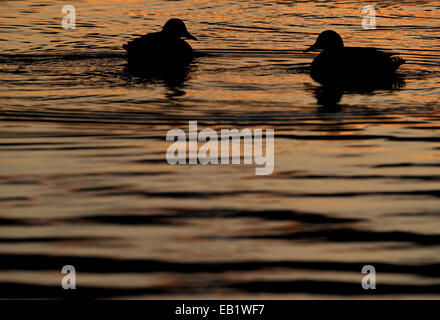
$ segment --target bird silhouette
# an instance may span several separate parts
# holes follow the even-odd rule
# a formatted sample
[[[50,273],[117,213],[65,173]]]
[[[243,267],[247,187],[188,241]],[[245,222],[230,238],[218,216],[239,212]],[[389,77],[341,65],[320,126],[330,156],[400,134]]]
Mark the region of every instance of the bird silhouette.
[[[385,86],[395,81],[396,75],[396,70],[406,61],[394,53],[382,51],[375,48],[363,47],[345,47],[341,37],[336,31],[328,30],[321,33],[314,44],[303,52],[323,50],[313,61],[310,68],[310,75],[316,81],[324,85],[341,85],[347,87],[360,87],[365,86],[376,87]]]
[[[179,19],[174,18],[168,20],[160,32],[149,33],[130,41],[122,46],[128,52],[128,63],[131,69],[143,70],[147,69],[152,70],[171,69],[184,67],[190,63],[194,56],[192,47],[185,41],[181,38],[196,40],[198,39],[189,33],[184,22]]]

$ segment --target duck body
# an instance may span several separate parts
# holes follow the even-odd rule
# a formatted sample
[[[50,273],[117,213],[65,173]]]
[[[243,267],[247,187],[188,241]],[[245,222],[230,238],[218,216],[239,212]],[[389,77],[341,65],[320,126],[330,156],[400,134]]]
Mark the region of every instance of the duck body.
[[[394,56],[394,54],[381,51],[374,48],[346,47],[337,49],[326,50],[319,54],[313,61],[311,65],[310,72],[311,77],[316,81],[322,84],[327,84],[337,83],[349,85],[379,83],[390,80],[395,77],[395,73],[399,66],[404,63],[403,59]]]
[[[195,40],[196,38],[187,31],[186,27],[182,21],[178,19],[170,19],[165,25],[162,31],[144,35],[128,42],[122,47],[127,51],[129,68],[141,70],[164,70],[187,66],[193,60],[194,54],[192,47],[186,41],[181,38],[184,37]]]
[[[313,61],[310,68],[310,76],[316,81],[324,85],[343,85],[347,87],[354,86],[364,86],[379,85],[388,83],[396,78],[396,71],[405,61],[394,53],[382,51],[375,48],[353,47],[345,47],[339,35],[332,31],[325,31],[319,36],[317,42],[306,51],[317,49],[322,49],[322,51]],[[323,34],[328,39],[322,39]]]
[[[160,32],[148,34],[135,39],[127,43],[124,47],[128,54],[128,64],[143,67],[157,68],[177,66],[182,65],[182,66],[191,62],[193,58],[193,49],[187,42],[180,38],[177,38]]]

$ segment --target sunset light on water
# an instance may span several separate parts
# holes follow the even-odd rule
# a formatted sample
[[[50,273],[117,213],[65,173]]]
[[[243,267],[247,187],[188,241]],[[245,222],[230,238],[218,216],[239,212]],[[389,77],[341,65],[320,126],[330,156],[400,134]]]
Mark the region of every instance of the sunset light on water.
[[[436,1],[221,1],[184,0],[180,1],[62,1],[0,0],[0,299],[32,298],[201,299],[440,299],[440,251],[440,3]],[[342,38],[346,47],[375,47],[404,59],[391,85],[346,87],[320,84],[310,77],[310,65],[320,51],[304,52],[324,30],[335,30]],[[160,64],[152,73],[129,66],[123,45],[139,36],[160,31],[170,18],[180,18],[196,40],[184,40],[194,49],[194,58],[176,74],[174,65],[164,74]],[[248,145],[221,145],[221,132],[226,129],[248,132]],[[62,267],[73,266],[77,274],[75,291],[62,289]],[[373,266],[377,273],[377,288],[364,289],[362,267]],[[362,7],[374,4],[376,28],[364,29]],[[64,4],[75,8],[75,29],[62,27]],[[191,150],[191,123],[197,122],[196,142]],[[217,163],[201,163],[215,148]],[[177,151],[183,145],[183,152],[170,161],[166,150]],[[221,155],[228,150],[228,161],[222,162]],[[260,150],[254,146],[262,132]],[[182,140],[169,150],[181,132]],[[255,169],[271,168],[261,175]],[[171,129],[176,138],[166,140]],[[274,130],[272,155],[270,134]],[[203,133],[212,138],[200,141]],[[243,162],[248,153],[251,164]]]

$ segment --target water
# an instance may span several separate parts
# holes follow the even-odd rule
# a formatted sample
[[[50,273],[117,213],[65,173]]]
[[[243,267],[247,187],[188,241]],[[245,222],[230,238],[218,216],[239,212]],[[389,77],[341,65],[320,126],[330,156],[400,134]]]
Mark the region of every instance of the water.
[[[440,5],[437,1],[376,1],[377,30],[362,30],[360,10],[367,3],[355,1],[188,1],[0,1],[0,297],[60,297],[64,296],[138,298],[439,298],[440,190],[440,49],[439,45]],[[405,82],[395,89],[343,93],[338,103],[329,104],[322,98],[326,93],[308,76],[307,67],[314,55],[301,53],[325,28],[338,31],[348,45],[373,46],[400,52],[407,62],[401,69]],[[165,160],[166,132],[173,128],[187,129],[189,120],[196,120],[201,128],[275,128],[275,172],[269,176],[255,176],[255,165],[171,166]],[[176,82],[160,79],[147,80],[128,74],[122,44],[132,37],[158,29],[170,17],[181,17],[199,41],[191,43],[196,50],[207,54],[195,61],[186,79]],[[63,291],[60,286],[63,265],[76,266],[78,291]],[[378,287],[375,292],[361,290],[362,265],[376,266]],[[63,4],[75,5],[77,12],[77,30],[61,29]]]

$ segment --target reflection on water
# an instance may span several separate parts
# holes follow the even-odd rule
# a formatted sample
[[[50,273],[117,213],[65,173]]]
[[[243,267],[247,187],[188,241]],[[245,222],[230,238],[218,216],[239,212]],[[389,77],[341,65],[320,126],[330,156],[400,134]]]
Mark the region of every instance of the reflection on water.
[[[368,85],[358,86],[324,85],[319,86],[309,85],[306,86],[314,94],[318,105],[320,105],[329,110],[335,111],[339,109],[338,106],[344,94],[370,95],[377,91],[385,91],[390,92],[402,89],[405,85],[404,75],[396,75],[396,76],[384,82],[372,83]]]
[[[220,1],[149,1],[87,1],[70,2],[77,8],[77,30],[61,29],[61,4],[56,1],[0,1],[0,297],[48,297],[239,298],[406,297],[439,297],[440,122],[439,109],[440,50],[437,46],[440,4],[433,1],[376,2],[378,30],[362,31],[360,12],[364,2]],[[256,176],[253,165],[171,166],[165,161],[167,131],[174,128],[186,129],[190,120],[197,120],[200,128],[275,128],[275,170],[271,176]],[[407,63],[400,68],[404,79],[385,87],[363,88],[328,88],[316,84],[307,73],[314,55],[301,52],[324,29],[335,29],[352,45],[378,47],[400,52]],[[192,45],[200,54],[188,69],[170,74],[139,74],[128,69],[121,45],[131,38],[159,28],[170,17],[181,17],[200,40]],[[76,292],[60,290],[61,268],[65,265],[74,265],[79,275]],[[368,264],[376,266],[379,282],[374,294],[361,289],[361,268]]]
[[[185,82],[190,79],[191,73],[195,72],[196,66],[194,65],[183,66],[178,68],[159,70],[140,70],[133,68],[128,65],[125,70],[126,75],[127,79],[130,83],[137,82],[135,83],[156,84],[163,84],[169,91],[169,97],[181,96],[185,94],[185,91],[183,90]]]

